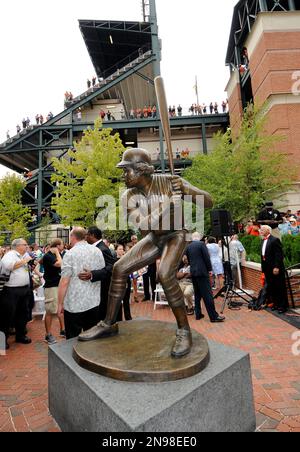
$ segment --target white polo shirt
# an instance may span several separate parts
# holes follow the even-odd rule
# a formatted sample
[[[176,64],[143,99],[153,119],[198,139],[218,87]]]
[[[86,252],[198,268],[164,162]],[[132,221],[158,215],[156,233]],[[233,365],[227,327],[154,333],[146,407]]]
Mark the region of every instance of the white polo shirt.
[[[1,262],[4,272],[8,274],[10,273],[10,277],[9,281],[4,285],[7,287],[24,287],[30,285],[30,281],[29,268],[27,264],[15,270],[13,270],[14,265],[22,260],[23,260],[24,256],[21,256],[16,250],[12,250],[7,253],[3,258]]]

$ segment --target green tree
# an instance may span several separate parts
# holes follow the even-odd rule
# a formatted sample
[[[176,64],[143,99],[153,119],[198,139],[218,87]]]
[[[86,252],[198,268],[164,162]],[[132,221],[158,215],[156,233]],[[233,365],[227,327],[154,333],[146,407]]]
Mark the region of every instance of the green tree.
[[[94,129],[89,129],[85,131],[81,142],[75,145],[75,149],[69,151],[66,158],[59,159],[55,158],[53,164],[55,171],[52,177],[52,182],[57,184],[56,194],[52,200],[52,207],[62,219],[65,224],[72,225],[80,225],[88,227],[94,224],[98,213],[98,210],[96,206],[99,196],[107,195],[112,196],[117,200],[119,196],[119,190],[121,185],[118,181],[122,173],[116,166],[119,162],[121,156],[125,150],[118,134],[112,135],[112,129],[102,129],[102,125],[100,121],[96,121]]]
[[[200,155],[194,158],[192,167],[185,171],[185,178],[195,185],[207,190],[214,198],[214,208],[222,208],[230,211],[234,220],[239,221],[251,216],[255,216],[264,202],[278,196],[292,185],[292,181],[297,179],[297,168],[292,167],[287,155],[275,148],[283,138],[276,136],[268,136],[265,131],[265,126],[267,118],[264,114],[264,107],[258,108],[249,105],[245,112],[238,136],[234,138],[229,128],[225,134],[220,133],[216,134],[214,151],[208,156]]]
[[[31,213],[30,209],[22,204],[22,192],[26,184],[18,175],[6,175],[0,182],[0,230],[3,232],[8,230],[11,234],[11,240],[22,237],[26,239],[30,236],[27,226],[31,219]],[[0,243],[3,244],[6,237],[1,233],[0,239]]]

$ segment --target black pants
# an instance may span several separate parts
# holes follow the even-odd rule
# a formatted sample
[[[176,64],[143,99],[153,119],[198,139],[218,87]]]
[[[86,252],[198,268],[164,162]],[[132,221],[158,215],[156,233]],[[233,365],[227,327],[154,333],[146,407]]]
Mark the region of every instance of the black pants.
[[[67,339],[77,338],[82,332],[82,331],[86,331],[92,328],[97,325],[99,316],[99,306],[88,311],[80,313],[71,313],[67,311],[64,311],[64,316],[66,336]]]
[[[29,306],[31,299],[31,289],[28,285],[24,287],[17,287],[11,288],[5,286],[1,294],[0,303],[0,330],[5,333],[6,337],[8,337],[9,329],[12,326],[14,326],[16,330],[16,339],[23,338],[26,334],[26,326],[28,319]]]
[[[32,276],[31,274],[30,281],[30,298],[28,304],[28,322],[32,320],[32,311],[34,307],[35,303],[33,287],[33,283]]]
[[[284,270],[282,268],[278,276],[273,275],[273,273],[269,272],[265,274],[266,278],[267,288],[267,293],[270,300],[274,303],[276,308],[283,309],[288,309],[289,305],[288,298],[286,283]]]
[[[143,276],[144,294],[145,300],[150,300],[154,301],[155,297],[156,283],[156,263],[149,265],[148,272],[145,274]],[[149,280],[150,280],[152,296],[152,299],[150,296],[150,289]]]
[[[123,311],[124,313],[124,317],[126,321],[128,321],[132,320],[130,308],[131,287],[131,280],[132,279],[128,278],[126,292],[124,297],[123,302],[120,308],[117,320],[119,322],[123,321]]]
[[[99,321],[103,321],[106,317],[107,312],[108,296],[111,280],[111,278],[109,278],[105,281],[101,281],[101,300],[99,308],[99,313],[98,317]]]
[[[192,277],[195,295],[195,313],[197,317],[201,315],[201,299],[203,299],[205,304],[206,309],[208,313],[210,320],[214,320],[218,317],[218,313],[216,312],[214,300],[210,282],[209,277]]]

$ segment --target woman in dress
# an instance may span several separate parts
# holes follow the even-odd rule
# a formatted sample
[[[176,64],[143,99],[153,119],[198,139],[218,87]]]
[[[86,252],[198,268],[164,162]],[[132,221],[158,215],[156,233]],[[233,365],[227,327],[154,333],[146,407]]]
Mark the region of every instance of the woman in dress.
[[[224,269],[223,267],[222,260],[220,257],[219,253],[220,249],[218,244],[217,243],[215,238],[211,237],[210,237],[207,242],[207,246],[210,257],[211,262],[214,276],[215,280],[217,279],[219,288],[223,287],[222,286],[222,281],[224,273]],[[216,288],[214,283],[213,289],[217,289]]]

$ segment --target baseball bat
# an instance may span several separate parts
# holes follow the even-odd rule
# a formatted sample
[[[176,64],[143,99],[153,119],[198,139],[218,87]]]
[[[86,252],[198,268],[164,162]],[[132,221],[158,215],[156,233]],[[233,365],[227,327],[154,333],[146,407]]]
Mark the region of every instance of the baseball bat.
[[[167,151],[169,160],[169,164],[171,173],[173,175],[175,174],[174,169],[174,162],[172,148],[171,136],[171,132],[168,108],[163,77],[159,76],[155,78],[155,87],[158,104],[163,131],[167,147]]]

